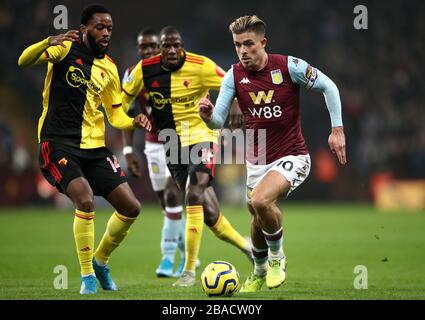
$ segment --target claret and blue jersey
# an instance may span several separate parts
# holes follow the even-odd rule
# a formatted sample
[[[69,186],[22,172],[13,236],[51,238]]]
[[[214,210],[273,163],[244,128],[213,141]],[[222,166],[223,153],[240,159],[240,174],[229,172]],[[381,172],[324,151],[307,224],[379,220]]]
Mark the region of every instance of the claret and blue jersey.
[[[300,104],[300,86],[323,91],[325,95],[327,104],[331,114],[332,126],[342,125],[340,103],[338,90],[333,82],[321,72],[301,59],[289,56],[273,54],[268,54],[268,63],[264,68],[258,71],[250,71],[244,68],[241,63],[233,65],[224,77],[220,93],[215,106],[212,120],[207,124],[211,128],[221,128],[229,112],[232,101],[236,96],[240,108],[245,117],[247,129],[254,130],[253,151],[247,153],[247,160],[255,161],[259,154],[266,154],[266,163],[271,163],[276,160],[289,155],[306,155],[308,151],[301,129]],[[257,133],[261,128],[266,130],[266,140],[259,142]]]

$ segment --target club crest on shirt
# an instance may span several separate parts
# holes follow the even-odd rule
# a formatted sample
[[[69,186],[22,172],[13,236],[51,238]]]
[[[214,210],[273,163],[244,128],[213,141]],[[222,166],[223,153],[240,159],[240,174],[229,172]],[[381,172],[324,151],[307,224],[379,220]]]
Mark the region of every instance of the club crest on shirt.
[[[66,166],[68,161],[64,156],[63,158],[58,161],[59,165],[62,166]]]
[[[183,85],[187,88],[189,88],[189,86],[191,82],[190,80],[185,80],[183,83]]]
[[[278,70],[272,70],[271,72],[271,76],[273,84],[277,84],[277,85],[282,83],[283,81],[283,77],[280,69],[276,69]]]

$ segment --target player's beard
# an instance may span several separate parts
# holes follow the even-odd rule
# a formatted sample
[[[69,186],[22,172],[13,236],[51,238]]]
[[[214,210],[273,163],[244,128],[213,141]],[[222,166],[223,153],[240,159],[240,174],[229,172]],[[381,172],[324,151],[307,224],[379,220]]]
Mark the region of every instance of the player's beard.
[[[96,42],[95,38],[89,33],[91,32],[87,32],[87,37],[90,47],[96,58],[103,58],[105,54],[106,54],[108,50],[108,45],[107,47],[103,49],[99,47],[99,46]]]

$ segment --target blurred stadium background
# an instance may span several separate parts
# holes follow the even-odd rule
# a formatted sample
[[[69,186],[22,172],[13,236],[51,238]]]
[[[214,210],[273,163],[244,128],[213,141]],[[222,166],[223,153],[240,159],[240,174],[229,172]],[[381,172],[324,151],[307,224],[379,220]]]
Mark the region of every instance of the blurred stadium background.
[[[425,4],[421,1],[365,1],[304,1],[267,1],[261,4],[257,1],[201,1],[135,2],[99,1],[111,10],[115,25],[109,53],[117,62],[121,76],[126,67],[136,62],[135,39],[140,29],[149,25],[158,31],[165,25],[175,25],[181,30],[187,49],[211,57],[225,69],[237,60],[227,27],[233,19],[241,15],[255,13],[267,22],[268,52],[285,53],[303,58],[326,73],[337,83],[342,97],[344,122],[347,139],[348,166],[341,169],[326,145],[331,123],[322,96],[318,94],[302,92],[302,120],[304,134],[313,158],[313,167],[309,180],[292,196],[293,200],[376,202],[386,207],[407,207],[424,208],[424,186],[420,179],[425,179],[425,145],[424,78],[421,66],[425,52]],[[50,190],[40,180],[36,154],[36,128],[41,109],[41,94],[45,71],[45,67],[20,70],[17,66],[17,57],[26,46],[58,32],[53,28],[54,6],[61,4],[68,8],[69,28],[78,28],[80,10],[91,1],[7,0],[0,3],[0,41],[2,52],[0,77],[0,206],[51,204]],[[244,166],[222,166],[218,169],[217,188],[223,201],[242,203],[241,191],[244,183]],[[138,195],[145,202],[156,202],[145,169],[145,174],[139,182],[130,180]],[[359,4],[366,5],[369,17],[368,30],[356,30],[353,26],[354,15],[353,8]],[[126,166],[121,154],[120,133],[112,129],[108,133],[108,144],[121,158],[121,165]],[[143,133],[139,133],[137,143],[143,148]],[[416,182],[406,184],[397,180]]]
[[[322,70],[336,82],[341,94],[349,164],[342,168],[326,146],[331,123],[321,94],[302,92],[302,127],[312,158],[313,167],[309,179],[290,197],[284,222],[290,225],[287,234],[291,282],[281,291],[271,291],[247,298],[263,299],[306,298],[424,298],[423,254],[425,239],[423,234],[425,201],[425,80],[422,67],[425,55],[425,2],[412,0],[367,1],[307,0],[265,1],[238,0],[192,1],[151,1],[1,0],[0,5],[0,239],[0,298],[78,298],[78,273],[71,230],[72,214],[55,215],[58,207],[69,208],[69,203],[42,179],[37,162],[37,122],[40,114],[45,67],[22,70],[17,67],[17,58],[25,47],[59,31],[53,28],[53,7],[64,4],[68,10],[70,28],[79,28],[79,12],[89,3],[102,3],[111,10],[115,24],[109,53],[117,63],[121,76],[126,67],[136,62],[136,37],[140,29],[149,26],[159,31],[164,25],[173,25],[180,29],[188,50],[208,56],[226,69],[237,60],[227,25],[238,16],[255,13],[267,23],[268,51],[300,57]],[[129,290],[118,297],[149,299],[198,299],[204,297],[198,288],[175,295],[170,290],[171,280],[157,280],[154,271],[159,260],[159,241],[161,218],[150,183],[143,153],[143,132],[139,131],[136,140],[144,166],[143,175],[139,180],[126,176],[143,204],[152,203],[118,254],[112,266],[127,273],[115,273],[118,281]],[[217,168],[216,189],[233,224],[246,235],[249,231],[249,220],[244,204],[245,169],[243,165],[222,165]],[[224,244],[215,240],[206,232],[200,258],[205,265],[213,259],[227,259],[237,265],[243,279],[250,273],[250,266]],[[60,293],[52,288],[52,267],[57,264],[65,264],[70,268],[72,292]],[[370,290],[364,294],[353,291],[353,266],[364,263],[370,270]],[[125,168],[120,133],[109,127],[107,134],[107,144],[119,157],[121,165]],[[355,30],[353,8],[360,3],[368,8],[368,30]],[[106,204],[96,221],[98,240],[110,211]],[[394,211],[392,214],[375,214],[380,210]],[[116,298],[103,292],[100,298]],[[98,198],[97,208],[103,204]]]

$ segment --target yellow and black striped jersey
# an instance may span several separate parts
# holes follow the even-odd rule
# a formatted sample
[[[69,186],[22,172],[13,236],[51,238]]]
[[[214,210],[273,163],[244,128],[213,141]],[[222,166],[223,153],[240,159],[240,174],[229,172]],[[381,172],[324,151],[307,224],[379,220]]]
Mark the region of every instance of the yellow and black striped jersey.
[[[59,46],[49,46],[47,39],[26,49],[20,58],[19,64],[32,65],[48,62],[47,73],[43,93],[43,111],[39,120],[38,131],[39,142],[51,141],[83,149],[91,149],[105,146],[105,128],[103,112],[98,108],[102,105],[112,126],[121,129],[129,129],[133,128],[132,118],[128,117],[122,110],[121,87],[119,74],[115,63],[106,55],[102,58],[96,58],[91,50],[81,41],[72,42],[68,41],[64,42],[65,47]],[[45,51],[33,62],[31,55],[37,54],[37,50]]]
[[[222,69],[207,57],[184,51],[184,62],[178,70],[168,70],[162,66],[160,55],[141,61],[137,64],[123,85],[123,107],[125,111],[144,87],[149,94],[152,106],[152,115],[160,131],[166,129],[173,129],[177,134],[182,146],[187,146],[202,142],[213,142],[217,143],[218,133],[208,128],[198,114],[198,107],[200,99],[206,96],[210,89],[219,90],[224,73]]]

